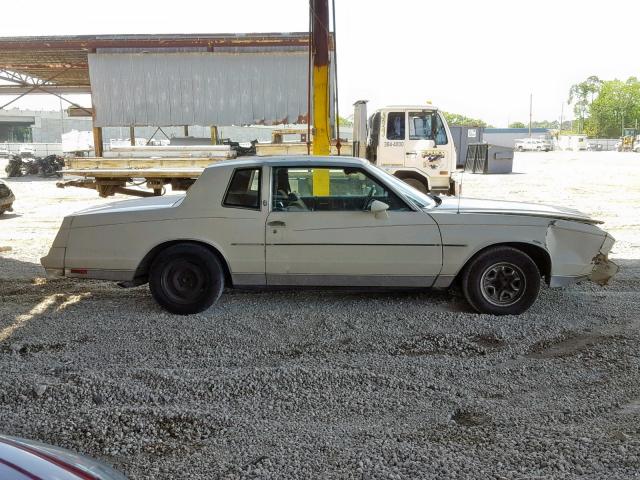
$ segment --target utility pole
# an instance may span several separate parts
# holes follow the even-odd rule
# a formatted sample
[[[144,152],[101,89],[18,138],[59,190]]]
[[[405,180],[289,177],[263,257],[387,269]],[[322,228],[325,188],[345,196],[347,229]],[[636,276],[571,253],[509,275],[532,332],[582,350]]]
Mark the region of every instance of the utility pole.
[[[529,122],[529,138],[533,137],[532,136],[532,93],[530,93],[530,103]]]
[[[563,125],[563,116],[564,102],[562,102],[561,107],[560,125],[559,129],[559,133],[563,132],[562,131]]]

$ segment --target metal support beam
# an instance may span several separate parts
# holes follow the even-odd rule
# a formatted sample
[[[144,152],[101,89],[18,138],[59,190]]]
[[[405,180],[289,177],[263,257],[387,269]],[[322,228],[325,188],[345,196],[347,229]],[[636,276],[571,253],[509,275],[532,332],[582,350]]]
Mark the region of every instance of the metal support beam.
[[[26,85],[0,85],[0,95],[24,95],[22,94],[38,95],[53,94],[51,95],[64,94],[90,94],[91,90],[90,86],[67,86],[47,85],[46,89],[38,86],[35,90],[32,86]],[[0,80],[4,80],[1,76]]]
[[[24,96],[36,90],[41,89],[46,86],[50,82],[59,76],[70,70],[74,66],[70,66],[63,70],[48,78],[37,83],[33,84],[24,83],[23,86],[29,87],[25,92],[18,95],[18,96],[7,103],[0,107],[0,111]]]
[[[313,123],[314,127],[313,148],[313,155],[330,155],[330,132],[329,119],[330,115],[329,86],[329,17],[328,0],[311,0],[311,14],[313,18],[312,26],[313,48]]]
[[[95,109],[93,109],[92,123],[93,127],[92,131],[93,131],[94,148],[94,152],[96,157],[103,157],[103,144],[102,127],[95,126]]]
[[[136,145],[135,140],[135,129],[134,125],[129,127],[130,131],[130,144],[131,146],[135,146]]]
[[[187,137],[189,136],[189,127],[188,125],[184,125],[184,136]]]

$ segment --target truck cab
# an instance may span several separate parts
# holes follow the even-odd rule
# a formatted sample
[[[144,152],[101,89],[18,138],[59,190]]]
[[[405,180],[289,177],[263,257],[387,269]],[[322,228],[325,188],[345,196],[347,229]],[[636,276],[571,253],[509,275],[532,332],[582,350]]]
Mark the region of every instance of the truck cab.
[[[354,155],[360,144],[360,156],[365,156],[370,161],[414,187],[424,192],[451,194],[455,193],[455,184],[450,175],[456,170],[456,150],[449,127],[443,115],[434,105],[426,105],[408,105],[390,106],[379,109],[368,118],[367,125],[366,149],[362,147],[365,142],[358,138],[358,126],[354,124]],[[366,116],[366,101],[356,102],[356,112],[354,118],[363,120],[363,108]]]

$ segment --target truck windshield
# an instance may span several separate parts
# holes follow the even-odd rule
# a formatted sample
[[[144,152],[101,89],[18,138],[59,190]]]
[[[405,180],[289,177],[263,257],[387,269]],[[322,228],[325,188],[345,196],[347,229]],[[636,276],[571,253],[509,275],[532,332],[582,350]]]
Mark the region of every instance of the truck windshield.
[[[375,169],[375,174],[384,181],[389,184],[414,203],[417,207],[422,208],[429,209],[433,208],[437,205],[436,201],[427,195],[421,192],[377,166],[373,165],[369,165],[369,167]]]

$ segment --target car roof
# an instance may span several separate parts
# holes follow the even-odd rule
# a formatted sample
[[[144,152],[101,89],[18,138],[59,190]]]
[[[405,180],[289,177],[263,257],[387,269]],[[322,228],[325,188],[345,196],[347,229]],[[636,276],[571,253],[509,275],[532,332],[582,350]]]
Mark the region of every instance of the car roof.
[[[208,166],[207,169],[232,167],[234,168],[256,166],[260,165],[269,166],[307,166],[320,164],[330,166],[343,166],[360,167],[369,165],[368,161],[357,157],[341,156],[312,156],[305,155],[301,156],[278,156],[252,157],[248,159],[223,161]]]

